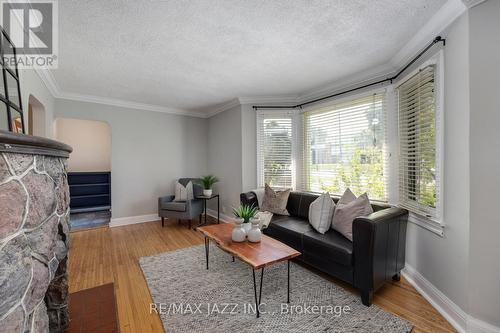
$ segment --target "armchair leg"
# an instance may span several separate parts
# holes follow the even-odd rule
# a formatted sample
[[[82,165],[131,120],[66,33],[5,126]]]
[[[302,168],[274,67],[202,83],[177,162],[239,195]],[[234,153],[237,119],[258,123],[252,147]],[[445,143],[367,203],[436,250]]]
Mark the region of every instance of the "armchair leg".
[[[362,303],[366,306],[371,306],[373,299],[373,291],[363,291],[362,289],[361,294]]]
[[[191,219],[189,219],[188,222],[188,229],[191,229]]]
[[[162,217],[161,219],[162,225],[163,228],[164,226],[164,219],[166,218]]]
[[[396,273],[396,274],[392,276],[392,280],[398,282],[399,282],[401,277],[400,272]]]
[[[178,219],[178,225],[182,224],[181,223],[181,219]]]

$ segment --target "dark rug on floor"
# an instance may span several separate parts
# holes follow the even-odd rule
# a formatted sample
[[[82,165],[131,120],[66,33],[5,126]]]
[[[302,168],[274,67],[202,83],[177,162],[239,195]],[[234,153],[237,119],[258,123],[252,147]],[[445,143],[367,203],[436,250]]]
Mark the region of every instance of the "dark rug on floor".
[[[259,319],[255,318],[253,279],[250,267],[238,260],[232,262],[231,256],[211,244],[210,255],[210,270],[206,270],[204,245],[196,246],[140,259],[140,264],[146,278],[156,308],[167,332],[362,332],[409,332],[413,328],[410,323],[396,316],[386,312],[376,305],[369,307],[362,305],[359,297],[303,267],[291,262],[291,304],[286,304],[287,278],[286,263],[279,263],[265,268],[262,293],[263,313]],[[258,285],[260,281],[260,271],[256,276]]]
[[[64,333],[106,333],[113,333],[119,331],[114,290],[114,283],[108,284],[84,290],[70,294],[69,308],[70,318],[70,325]]]

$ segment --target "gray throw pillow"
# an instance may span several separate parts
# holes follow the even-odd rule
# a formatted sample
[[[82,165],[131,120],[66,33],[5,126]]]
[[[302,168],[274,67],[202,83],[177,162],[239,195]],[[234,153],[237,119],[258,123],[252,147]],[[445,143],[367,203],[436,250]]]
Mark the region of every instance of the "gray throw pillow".
[[[267,185],[269,184],[265,184],[265,191],[263,201],[261,208],[262,211],[267,211],[273,213],[273,214],[289,216],[289,214],[286,208],[290,191],[289,189],[282,191],[276,192]]]
[[[344,236],[351,241],[353,241],[352,228],[353,223],[354,219],[361,216],[365,216],[374,212],[369,201],[367,194],[365,193],[353,201],[345,204],[338,204],[336,207],[332,222],[332,228],[340,233]]]
[[[174,201],[178,202],[179,201],[185,201],[192,200],[194,199],[193,186],[192,182],[190,181],[184,186],[180,183],[177,181],[175,185],[175,196]]]
[[[324,193],[311,203],[309,209],[309,221],[313,228],[320,233],[323,234],[330,229],[330,225],[331,225],[335,207],[335,204],[331,198],[329,193]]]

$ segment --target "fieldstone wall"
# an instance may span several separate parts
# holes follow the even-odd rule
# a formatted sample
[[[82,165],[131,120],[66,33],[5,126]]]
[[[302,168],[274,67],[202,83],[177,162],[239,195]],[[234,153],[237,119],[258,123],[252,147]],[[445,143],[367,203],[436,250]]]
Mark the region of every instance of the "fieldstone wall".
[[[0,332],[62,332],[69,323],[68,310],[67,256],[69,245],[69,193],[66,170],[68,161],[64,158],[10,153],[0,153]]]

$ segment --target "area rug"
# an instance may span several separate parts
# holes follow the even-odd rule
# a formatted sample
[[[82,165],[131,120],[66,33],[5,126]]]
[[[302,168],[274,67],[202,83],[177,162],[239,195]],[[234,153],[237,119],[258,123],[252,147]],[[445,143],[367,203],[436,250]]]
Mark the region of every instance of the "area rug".
[[[291,287],[291,296],[290,303],[286,304],[287,288],[287,263],[280,263],[265,268],[263,283],[261,317],[256,319],[255,310],[253,280],[251,268],[237,259],[233,262],[231,256],[211,244],[210,248],[209,271],[205,265],[205,250],[203,245],[195,246],[140,259],[140,265],[147,281],[154,304],[150,304],[150,311],[159,313],[166,332],[308,332],[410,332],[413,326],[408,322],[384,311],[376,305],[369,307],[362,305],[359,297],[301,266],[292,262],[290,275]],[[260,280],[260,271],[256,271],[257,287]]]

